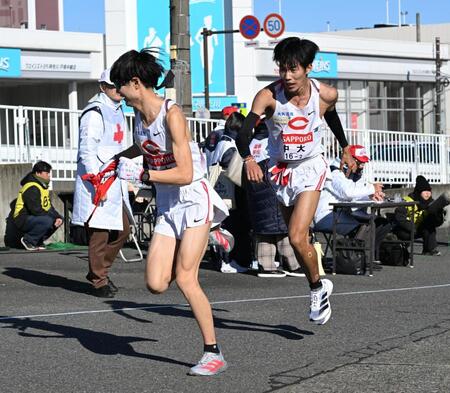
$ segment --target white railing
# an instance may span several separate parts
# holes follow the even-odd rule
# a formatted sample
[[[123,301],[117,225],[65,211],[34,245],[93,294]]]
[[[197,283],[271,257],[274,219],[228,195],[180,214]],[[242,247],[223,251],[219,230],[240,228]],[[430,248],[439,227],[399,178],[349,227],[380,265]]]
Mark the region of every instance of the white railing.
[[[39,160],[48,161],[54,169],[52,175],[54,180],[73,180],[75,177],[78,140],[78,124],[81,111],[72,111],[64,109],[0,105],[0,163],[33,163]],[[444,135],[422,134],[376,130],[358,130],[352,129],[346,131],[349,144],[361,144],[367,148],[372,158],[365,171],[368,181],[377,181],[387,184],[412,185],[417,174],[422,174],[433,183],[450,184],[450,136]],[[188,118],[189,127],[196,142],[202,142],[217,123],[217,120],[204,120]],[[324,144],[327,148],[325,154],[327,159],[333,159],[338,153],[336,140],[329,130],[325,127]],[[129,130],[133,129],[134,115],[127,115]],[[126,132],[126,145],[132,144],[132,132]]]

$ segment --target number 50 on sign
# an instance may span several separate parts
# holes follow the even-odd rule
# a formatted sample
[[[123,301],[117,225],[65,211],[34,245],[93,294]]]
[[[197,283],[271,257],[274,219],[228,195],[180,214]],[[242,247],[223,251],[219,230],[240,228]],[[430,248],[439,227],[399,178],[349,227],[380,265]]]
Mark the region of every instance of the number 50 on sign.
[[[285,23],[281,15],[274,13],[268,14],[264,21],[263,28],[265,32],[268,36],[272,38],[276,38],[282,35],[285,29]]]

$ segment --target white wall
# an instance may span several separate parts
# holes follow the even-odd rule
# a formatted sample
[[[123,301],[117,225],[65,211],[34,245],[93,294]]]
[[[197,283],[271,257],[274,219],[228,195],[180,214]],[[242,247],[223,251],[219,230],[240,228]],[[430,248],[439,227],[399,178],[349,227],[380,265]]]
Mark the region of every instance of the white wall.
[[[15,29],[9,28],[0,28],[0,47],[9,48],[17,48],[29,50],[40,51],[69,52],[82,52],[90,54],[91,66],[90,79],[97,79],[103,69],[103,35],[96,33],[88,33],[68,32],[41,30]]]
[[[416,41],[416,26],[403,26],[401,27],[394,27],[370,29],[346,30],[331,32],[330,33],[326,32],[321,34],[341,35],[342,36],[361,37],[408,41]],[[442,43],[450,43],[450,24],[435,24],[431,25],[421,25],[420,30],[421,42],[434,42],[435,37],[440,37]]]
[[[106,59],[107,67],[110,67],[117,58],[126,51],[137,48],[137,11],[136,0],[105,0],[105,24],[106,46]]]

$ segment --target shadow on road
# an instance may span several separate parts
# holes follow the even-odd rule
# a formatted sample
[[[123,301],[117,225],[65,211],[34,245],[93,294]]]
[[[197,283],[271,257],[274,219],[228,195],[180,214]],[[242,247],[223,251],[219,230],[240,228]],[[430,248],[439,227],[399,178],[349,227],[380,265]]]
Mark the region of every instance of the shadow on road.
[[[191,367],[191,364],[160,356],[136,352],[130,343],[147,341],[148,342],[156,342],[159,340],[130,336],[120,336],[108,333],[75,327],[55,324],[43,321],[38,321],[27,318],[9,318],[0,316],[0,320],[1,328],[16,329],[21,337],[36,338],[58,338],[77,339],[84,348],[94,353],[104,355],[121,355],[153,360],[166,363],[170,363],[184,366]],[[55,333],[53,334],[36,334],[27,332],[31,329]]]
[[[39,286],[54,287],[58,287],[70,291],[80,293],[89,293],[92,288],[91,284],[87,282],[83,282],[70,279],[61,276],[34,270],[12,267],[5,267],[3,274],[9,277],[22,280]]]
[[[221,329],[226,329],[244,331],[249,331],[274,334],[290,340],[299,340],[303,339],[305,335],[313,335],[314,333],[310,331],[300,329],[294,326],[281,324],[275,325],[264,324],[255,322],[222,318],[215,315],[214,317],[215,327]],[[122,310],[128,308],[139,309],[151,313],[156,313],[160,315],[179,317],[193,318],[192,311],[188,308],[184,308],[180,306],[148,304],[139,303],[128,301],[111,300],[106,302],[118,314],[130,319],[140,322],[147,323],[151,323],[151,321],[131,315],[128,310]],[[216,308],[212,311],[218,311]],[[218,310],[222,312],[227,310]]]

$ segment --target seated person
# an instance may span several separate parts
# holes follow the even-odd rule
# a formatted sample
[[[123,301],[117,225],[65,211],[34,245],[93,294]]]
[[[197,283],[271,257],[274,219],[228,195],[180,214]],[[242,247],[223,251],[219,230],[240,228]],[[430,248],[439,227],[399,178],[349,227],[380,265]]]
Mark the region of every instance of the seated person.
[[[432,197],[432,189],[430,183],[420,174],[416,179],[414,191],[402,199],[406,201],[417,201],[414,217],[414,222],[410,222],[410,214],[413,207],[400,207],[395,210],[395,227],[393,231],[400,240],[409,240],[411,236],[411,230],[414,230],[414,238],[423,238],[423,245],[422,254],[427,255],[437,256],[441,255],[437,248],[436,233],[436,228],[440,226],[444,221],[444,207],[450,204],[450,192],[442,193],[435,201]]]
[[[331,233],[333,229],[333,208],[329,203],[343,202],[366,201],[381,201],[385,198],[382,190],[383,186],[379,183],[369,184],[363,179],[362,174],[365,164],[370,160],[363,146],[359,145],[351,145],[350,151],[358,166],[358,170],[347,178],[345,174],[345,169],[340,171],[340,159],[335,160],[330,164],[331,178],[327,179],[321,194],[314,218],[314,231],[319,232]],[[338,212],[336,228],[336,232],[341,235],[356,235],[357,229],[364,223],[368,222],[369,216],[365,210],[356,208],[352,210],[342,209]],[[378,257],[379,246],[386,235],[391,231],[392,227],[384,218],[376,219],[375,253]]]
[[[347,178],[345,174],[345,170],[340,170],[340,159],[335,159],[330,165],[331,177],[326,179],[324,187],[321,194],[314,218],[314,230],[321,232],[332,232],[333,218],[333,208],[329,203],[360,201],[383,200],[384,194],[382,191],[383,186],[379,183],[372,184],[368,183],[362,178],[362,174],[365,163],[369,161],[369,158],[365,151],[364,147],[359,145],[351,145],[350,151],[358,166],[358,170]],[[352,211],[343,209],[339,212],[337,225],[336,229],[338,234],[347,235],[360,226],[361,222],[365,220],[366,213],[358,209]]]
[[[46,249],[42,242],[50,237],[63,222],[62,216],[52,206],[48,189],[51,178],[51,165],[43,161],[39,161],[33,166],[32,171],[25,176],[20,183],[22,187],[19,192],[14,211],[14,221],[16,225],[24,234],[20,241],[26,250],[31,251],[41,250]]]
[[[248,207],[250,219],[255,237],[256,245],[256,255],[260,268],[258,277],[265,277],[272,278],[288,276],[299,277],[304,277],[305,275],[296,258],[294,250],[289,241],[288,234],[288,229],[282,214],[275,192],[270,184],[268,180],[269,173],[268,168],[268,156],[266,151],[268,142],[268,130],[263,120],[255,128],[254,135],[249,147],[252,155],[262,170],[264,175],[263,181],[259,183],[251,182],[246,183]],[[280,266],[283,270],[279,269],[275,264],[275,259],[277,252],[279,257]]]
[[[202,145],[207,161],[208,167],[212,165],[211,161],[212,155],[218,143],[224,132],[226,121],[232,113],[238,112],[238,108],[232,106],[228,106],[223,108],[221,114],[222,114],[222,118],[218,123],[216,127],[209,134]]]

